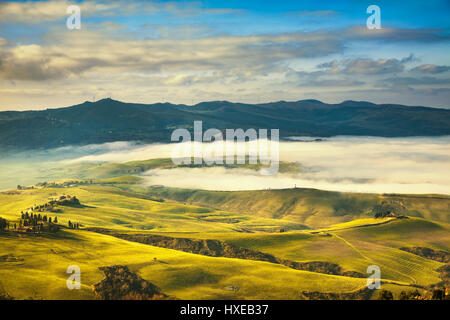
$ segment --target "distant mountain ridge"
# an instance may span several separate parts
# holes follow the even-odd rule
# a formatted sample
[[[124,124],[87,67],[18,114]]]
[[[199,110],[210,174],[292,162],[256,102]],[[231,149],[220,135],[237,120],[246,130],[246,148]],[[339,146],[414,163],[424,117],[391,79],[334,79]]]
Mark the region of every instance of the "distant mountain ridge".
[[[215,128],[222,130],[236,128],[253,128],[280,129],[280,137],[299,136],[318,136],[325,137],[341,135],[393,137],[450,135],[450,110],[446,109],[407,106],[391,104],[375,104],[364,101],[345,101],[339,104],[327,104],[317,100],[302,100],[294,102],[279,101],[279,102],[256,104],[234,103],[226,101],[203,102],[193,106],[166,103],[146,104],[126,103],[110,99],[104,99],[94,102],[87,102],[69,107],[36,111],[10,111],[0,112],[0,148],[46,148],[118,141],[168,142],[173,130],[177,128],[192,129],[194,120],[202,120],[204,129]]]

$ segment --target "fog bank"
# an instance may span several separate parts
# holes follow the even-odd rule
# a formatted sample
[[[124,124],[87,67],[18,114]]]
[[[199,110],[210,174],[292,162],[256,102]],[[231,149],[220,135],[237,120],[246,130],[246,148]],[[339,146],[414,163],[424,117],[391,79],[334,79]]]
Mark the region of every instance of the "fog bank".
[[[171,187],[198,188],[213,190],[241,190],[270,189],[301,187],[340,191],[389,193],[431,193],[450,194],[450,136],[442,137],[396,138],[361,137],[336,137],[319,140],[298,137],[289,142],[279,142],[280,161],[300,162],[304,169],[299,172],[279,173],[272,176],[261,176],[258,171],[246,169],[226,169],[222,167],[184,169],[180,168],[167,170],[152,170],[144,174],[146,185],[162,185]],[[18,184],[35,183],[42,180],[47,170],[56,166],[63,166],[86,162],[123,162],[156,158],[170,158],[175,145],[165,144],[154,144],[146,145],[133,142],[115,142],[77,147],[67,147],[49,150],[8,155],[3,155],[0,159],[0,189],[15,187]]]
[[[413,193],[417,194],[428,193],[450,194],[450,137],[428,138],[385,138],[363,137],[337,137],[319,141],[312,141],[280,142],[280,161],[300,162],[306,168],[299,173],[279,173],[273,176],[261,176],[257,171],[238,169],[229,170],[222,168],[151,170],[145,174],[148,185],[161,185],[185,188],[199,188],[211,190],[242,190],[290,188],[295,186],[300,187],[339,191],[386,193]]]

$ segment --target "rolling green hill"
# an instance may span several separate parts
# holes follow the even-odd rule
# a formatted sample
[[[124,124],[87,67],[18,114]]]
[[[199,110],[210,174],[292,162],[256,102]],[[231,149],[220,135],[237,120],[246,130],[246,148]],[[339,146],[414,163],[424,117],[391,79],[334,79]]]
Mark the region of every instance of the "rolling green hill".
[[[83,227],[98,226],[122,232],[157,234],[196,239],[220,239],[236,246],[268,253],[284,259],[301,262],[320,261],[335,263],[348,270],[354,270],[364,274],[368,264],[379,264],[383,272],[384,286],[398,295],[403,290],[413,290],[412,285],[422,287],[439,281],[439,275],[435,270],[443,264],[420,257],[397,248],[406,244],[427,246],[448,250],[448,226],[419,219],[365,219],[318,230],[303,229],[298,225],[297,231],[278,233],[267,228],[293,228],[296,226],[282,220],[256,217],[246,214],[235,214],[176,203],[160,202],[143,198],[141,194],[122,191],[116,187],[92,185],[68,188],[48,188],[3,192],[0,196],[0,215],[12,221],[18,218],[19,211],[61,193],[76,195],[84,205],[79,207],[61,206],[57,214],[59,223],[66,226],[69,219],[81,223]],[[297,270],[276,263],[219,257],[210,257],[138,243],[88,231],[64,229],[55,234],[22,234],[6,233],[0,234],[1,247],[0,252],[0,288],[15,298],[51,299],[93,299],[93,293],[90,287],[104,279],[100,267],[115,265],[125,265],[140,276],[161,288],[163,293],[182,299],[302,299],[301,293],[318,292],[347,294],[365,287],[365,279]],[[82,271],[83,286],[81,291],[70,291],[65,288],[66,267],[73,264],[79,265]],[[375,292],[372,298],[376,298],[379,292]]]
[[[62,212],[56,214],[61,223],[66,224],[69,219],[82,223],[85,227],[102,227],[135,230],[150,230],[162,232],[167,232],[175,230],[183,232],[226,232],[230,231],[241,232],[247,230],[276,230],[281,228],[296,229],[306,229],[304,225],[298,223],[267,218],[240,214],[171,202],[163,202],[143,194],[125,191],[113,186],[86,185],[72,188],[42,188],[0,193],[0,216],[12,220],[17,220],[21,211],[34,205],[46,203],[51,196],[62,194],[69,194],[83,200],[83,207],[67,207],[61,208]]]
[[[282,266],[270,263],[237,259],[215,258],[192,254],[130,242],[94,233],[82,231],[64,231],[57,237],[16,237],[0,235],[1,246],[0,256],[8,255],[13,258],[8,262],[0,262],[0,287],[16,299],[94,299],[90,286],[102,280],[104,276],[98,267],[119,264],[127,265],[131,270],[160,287],[164,293],[183,299],[298,299],[300,291],[315,291],[319,290],[347,292],[363,287],[366,279],[350,278],[295,270]],[[82,270],[82,289],[70,291],[66,287],[66,267],[76,263]],[[229,286],[240,288],[236,291],[228,290]],[[267,274],[273,275],[269,280]]]
[[[19,224],[20,212],[64,194],[75,196],[81,201],[80,205],[58,205],[45,213],[52,217],[56,216],[61,229],[55,233],[20,233],[12,230],[0,232],[0,296],[7,295],[19,299],[94,299],[92,286],[105,279],[101,268],[118,265],[125,266],[139,277],[159,287],[164,294],[178,299],[289,299],[328,298],[377,299],[381,292],[366,290],[366,269],[371,264],[381,268],[382,288],[392,291],[397,299],[402,291],[418,290],[423,294],[429,294],[430,287],[443,281],[442,274],[437,270],[446,264],[420,256],[401,249],[407,247],[422,247],[449,252],[450,236],[448,221],[449,197],[433,195],[383,195],[330,192],[308,189],[273,190],[238,192],[219,192],[165,188],[144,188],[139,177],[121,175],[171,165],[166,159],[82,167],[80,172],[105,178],[93,179],[64,179],[27,189],[0,191],[0,217],[5,218],[12,224]],[[66,287],[66,270],[69,265],[78,265],[82,272],[82,289],[70,291]],[[396,215],[375,219],[375,213],[392,213]],[[69,220],[80,225],[80,229],[67,228]]]
[[[390,210],[394,213],[450,223],[450,197],[445,195],[370,194],[364,193],[349,193],[300,188],[276,190],[242,191],[216,191],[170,188],[146,188],[140,185],[141,179],[138,175],[152,169],[168,169],[180,167],[198,167],[197,165],[183,166],[174,165],[171,159],[163,158],[121,163],[83,163],[55,168],[48,170],[44,173],[47,178],[56,177],[64,177],[106,185],[114,185],[122,190],[146,195],[156,199],[164,199],[181,203],[204,207],[216,210],[245,213],[255,217],[273,219],[307,225],[315,228],[326,227],[331,225],[374,216],[376,212]],[[280,172],[298,174],[304,169],[300,163],[280,162]],[[226,169],[243,168],[259,170],[261,165],[226,165]]]
[[[373,217],[377,210],[391,210],[396,213],[449,223],[450,219],[449,211],[450,205],[450,197],[441,195],[386,195],[335,192],[312,189],[295,189],[229,192],[167,188],[160,189],[150,189],[146,192],[152,195],[185,203],[219,209],[233,212],[237,211],[257,216],[293,221],[317,228],[361,218]]]

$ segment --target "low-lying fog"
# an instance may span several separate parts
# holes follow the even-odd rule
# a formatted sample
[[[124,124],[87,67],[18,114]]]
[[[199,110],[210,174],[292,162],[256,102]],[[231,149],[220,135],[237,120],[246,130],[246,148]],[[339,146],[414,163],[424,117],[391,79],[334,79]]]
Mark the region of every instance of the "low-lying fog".
[[[280,173],[270,176],[263,176],[257,171],[246,169],[226,169],[222,167],[200,168],[183,168],[164,170],[150,170],[144,174],[146,185],[160,185],[187,188],[199,188],[211,190],[239,190],[291,188],[295,186],[341,191],[388,193],[431,193],[450,194],[450,136],[442,137],[396,138],[358,137],[341,137],[327,138],[322,141],[298,138],[290,142],[279,142],[280,161],[299,162],[306,168],[300,172]],[[21,182],[11,183],[10,178],[24,166],[30,177],[38,177],[35,172],[42,172],[41,169],[59,164],[68,165],[81,162],[122,162],[155,158],[167,158],[172,156],[173,145],[162,144],[142,145],[129,142],[117,142],[79,147],[66,147],[33,154],[27,153],[27,159],[23,159],[23,155],[17,154],[13,157],[3,157],[0,161],[2,168],[0,172],[1,188],[14,187]]]

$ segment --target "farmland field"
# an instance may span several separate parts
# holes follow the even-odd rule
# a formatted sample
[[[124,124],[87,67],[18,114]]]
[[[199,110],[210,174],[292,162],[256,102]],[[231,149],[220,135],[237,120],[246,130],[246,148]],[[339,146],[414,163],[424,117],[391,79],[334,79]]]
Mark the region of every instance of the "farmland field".
[[[427,292],[429,286],[442,281],[438,270],[446,263],[428,259],[402,250],[401,247],[424,247],[448,252],[450,240],[448,216],[444,214],[449,202],[449,198],[428,196],[418,197],[398,196],[410,211],[412,216],[375,218],[370,209],[384,197],[378,195],[333,193],[304,189],[240,192],[222,192],[165,188],[150,188],[142,186],[138,177],[120,176],[94,180],[59,180],[47,186],[0,192],[0,215],[11,223],[19,223],[21,211],[45,203],[56,196],[69,195],[80,200],[80,205],[59,205],[47,214],[56,216],[61,229],[54,233],[45,232],[29,233],[7,231],[0,234],[0,289],[3,294],[19,299],[95,299],[93,286],[104,279],[101,267],[120,265],[127,266],[130,271],[159,287],[164,294],[177,299],[305,299],[309,293],[357,294],[365,288],[368,275],[365,271],[369,265],[378,265],[381,270],[382,287],[398,295],[404,290]],[[226,254],[227,250],[210,253],[179,245],[180,241],[226,245],[242,253]],[[76,264],[81,270],[81,290],[68,290],[66,268]],[[137,237],[163,237],[174,240],[180,247],[155,242],[148,245]],[[304,266],[316,262],[322,262],[326,268],[315,269]],[[305,213],[312,210],[320,212],[314,219],[305,218]],[[378,299],[380,289],[369,293],[368,298]],[[343,203],[352,203],[351,210],[343,214]],[[330,272],[327,268],[337,265],[342,272]],[[79,224],[79,228],[68,228],[69,221]],[[257,257],[269,254],[274,260]]]

